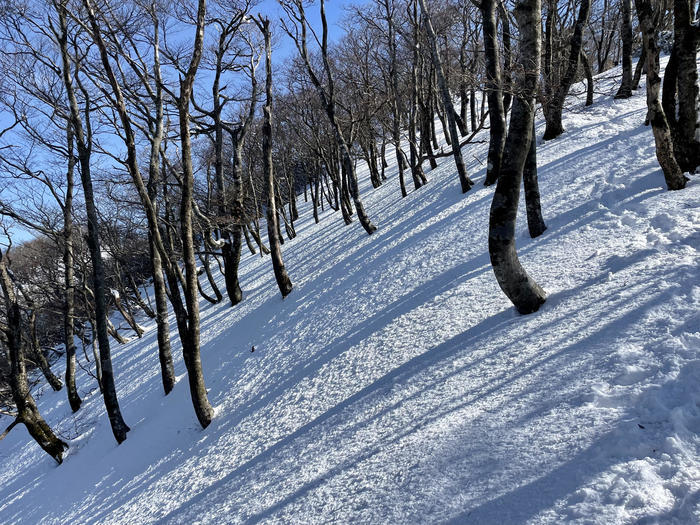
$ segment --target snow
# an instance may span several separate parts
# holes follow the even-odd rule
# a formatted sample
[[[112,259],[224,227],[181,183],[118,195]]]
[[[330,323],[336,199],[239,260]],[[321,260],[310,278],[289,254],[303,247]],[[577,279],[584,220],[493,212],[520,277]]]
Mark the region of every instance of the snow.
[[[284,244],[283,253],[295,290],[283,301],[276,288],[269,258],[246,254],[240,268],[245,301],[234,308],[201,302],[203,367],[216,417],[208,429],[199,428],[192,409],[173,316],[171,320],[178,384],[166,398],[160,383],[155,325],[141,318],[146,334],[112,350],[123,416],[132,429],[123,445],[115,445],[95,382],[79,370],[78,383],[85,405],[73,416],[63,393],[44,386],[35,392],[43,415],[72,445],[62,466],[56,466],[19,426],[0,445],[0,523],[564,523],[698,523],[700,519],[700,260],[700,186],[695,176],[683,191],[667,192],[655,157],[651,129],[642,125],[646,112],[643,88],[627,101],[611,99],[617,88],[614,70],[599,78],[594,106],[585,108],[582,97],[572,97],[564,121],[566,134],[537,148],[546,233],[530,240],[521,207],[517,241],[521,262],[550,295],[538,313],[520,317],[499,289],[489,263],[486,236],[492,189],[483,187],[487,143],[464,147],[476,187],[463,195],[450,157],[428,174],[429,184],[401,200],[394,169],[383,187],[372,191],[366,170],[360,165],[361,188],[367,211],[379,229],[368,237],[357,222],[345,227],[339,214],[322,213],[320,225],[314,224],[311,207],[301,199],[297,238]],[[538,118],[536,131],[541,138],[545,123]]]

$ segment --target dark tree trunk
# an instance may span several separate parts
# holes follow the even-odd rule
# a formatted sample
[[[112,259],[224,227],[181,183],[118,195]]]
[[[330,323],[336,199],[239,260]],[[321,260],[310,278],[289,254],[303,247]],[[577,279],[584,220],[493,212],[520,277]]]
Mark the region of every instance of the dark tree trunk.
[[[265,42],[266,83],[265,89],[266,99],[263,109],[262,141],[263,159],[263,172],[266,180],[268,197],[267,212],[267,226],[273,267],[276,280],[283,299],[292,291],[293,287],[283,261],[280,240],[278,219],[276,207],[275,188],[275,182],[272,161],[272,90],[271,39],[268,19],[262,19],[257,22],[263,35]]]
[[[446,118],[448,122],[449,133],[453,147],[453,154],[460,182],[462,194],[468,191],[473,187],[473,182],[468,175],[461,151],[458,133],[454,117],[455,112],[448,86],[440,59],[437,38],[427,9],[425,0],[419,0],[423,14],[424,25],[426,29],[430,43],[432,59],[436,72]]]
[[[68,52],[67,33],[67,4],[61,4],[57,7],[59,16],[60,32],[59,44],[61,48],[63,81],[69,103],[72,124],[77,145],[81,179],[87,216],[88,230],[88,245],[91,258],[94,288],[95,316],[102,380],[103,397],[113,433],[118,444],[125,440],[130,429],[124,421],[120,409],[114,381],[114,374],[111,359],[107,320],[105,275],[99,236],[99,220],[95,202],[90,163],[92,140],[90,136],[85,134],[71,75],[71,60]]]
[[[21,349],[21,335],[22,331],[20,310],[9,274],[6,267],[6,259],[0,252],[0,286],[3,290],[6,306],[7,323],[8,327],[6,332],[10,373],[9,381],[13,400],[17,410],[17,416],[15,422],[4,432],[3,437],[16,424],[20,422],[24,424],[30,434],[44,451],[52,457],[60,464],[63,459],[63,453],[68,449],[68,445],[57,437],[42,417],[30,392],[25,365]]]
[[[470,102],[469,100],[470,105],[471,127],[472,132],[476,131],[478,127],[477,120],[478,122],[476,105],[475,90],[472,88],[470,92]]]
[[[486,84],[489,108],[490,130],[490,135],[485,185],[491,185],[495,183],[499,176],[506,136],[506,125],[503,98],[498,39],[497,34],[496,5],[498,0],[482,0],[479,6],[482,17],[487,80]]]
[[[634,75],[632,83],[632,90],[638,90],[642,74],[645,70],[646,58],[646,50],[643,46],[640,57],[635,68]]]
[[[60,391],[63,385],[60,379],[52,372],[47,359],[42,350],[40,343],[36,326],[37,311],[34,302],[27,296],[31,311],[28,317],[29,329],[29,336],[31,339],[32,354],[36,361],[45,378],[54,391]]]
[[[422,159],[417,142],[416,130],[418,117],[419,90],[418,81],[418,72],[420,56],[419,23],[418,19],[417,2],[414,0],[409,10],[413,24],[413,30],[411,74],[411,98],[408,124],[411,168],[414,185],[414,189],[418,189],[427,182],[425,175],[422,168]]]
[[[675,104],[677,92],[678,118],[675,113],[666,112],[672,131],[675,157],[681,169],[685,172],[694,172],[700,164],[700,142],[696,138],[699,125],[698,118],[698,80],[697,51],[700,40],[700,30],[694,19],[692,10],[693,0],[674,0],[673,6],[674,14],[674,39],[671,59],[677,63],[675,80],[672,92]],[[666,94],[666,87],[664,83],[664,97]]]
[[[66,363],[65,380],[68,399],[72,411],[77,413],[83,401],[78,394],[75,381],[76,357],[76,349],[74,340],[75,332],[74,320],[75,316],[74,250],[73,245],[73,220],[72,216],[74,184],[74,169],[76,162],[73,150],[74,143],[72,125],[69,123],[67,132],[68,140],[68,164],[66,180],[66,193],[63,211],[64,228],[63,233],[63,242],[64,286],[65,290],[63,320],[64,332],[64,343],[66,351]]]
[[[633,83],[632,62],[633,33],[632,20],[632,0],[620,0],[621,12],[620,31],[622,42],[622,70],[623,74],[621,84],[615,98],[618,99],[624,99],[632,96]]]
[[[651,125],[655,140],[657,158],[662,169],[667,186],[669,190],[676,190],[684,188],[688,179],[683,174],[674,155],[673,141],[669,124],[661,104],[659,94],[661,85],[659,57],[660,53],[658,42],[658,18],[654,12],[652,0],[635,0],[636,9],[642,32],[646,58],[647,94],[648,117]]]
[[[594,88],[594,82],[590,65],[588,58],[585,52],[582,49],[581,56],[581,62],[582,62],[587,82],[587,90],[586,97],[585,106],[589,106],[593,104]]]
[[[550,140],[559,136],[564,132],[562,121],[562,113],[566,97],[574,80],[578,69],[583,41],[583,33],[589,14],[591,0],[582,0],[577,19],[575,23],[570,48],[567,67],[565,74],[560,80],[557,87],[553,91],[553,96],[546,99],[543,109],[545,117],[546,125],[544,136],[544,140]],[[545,82],[552,82],[551,75],[550,78],[545,78]]]
[[[319,190],[320,186],[318,173],[316,173],[312,189],[310,191],[312,200],[313,208],[313,215],[315,223],[318,224],[319,222],[319,213],[318,208],[319,194]]]
[[[540,68],[540,42],[541,6],[540,0],[518,0],[515,5],[515,14],[520,34],[519,65],[523,71],[519,86],[519,96],[514,99],[509,129],[504,152],[501,174],[498,180],[491,207],[489,222],[489,250],[492,266],[500,287],[522,315],[537,311],[547,298],[545,292],[528,274],[518,259],[515,243],[515,228],[521,181],[530,143],[534,118],[535,96]]]
[[[531,237],[535,238],[542,234],[547,228],[544,222],[541,209],[540,195],[538,181],[537,170],[536,139],[534,122],[533,118],[530,146],[524,167],[523,176],[524,190],[526,206],[528,229]]]
[[[503,105],[504,115],[510,108],[512,97],[512,80],[511,75],[512,67],[511,44],[511,35],[509,19],[503,2],[499,0],[498,5],[499,16],[502,26],[502,33],[504,57],[504,64],[503,68],[504,72],[503,87]]]

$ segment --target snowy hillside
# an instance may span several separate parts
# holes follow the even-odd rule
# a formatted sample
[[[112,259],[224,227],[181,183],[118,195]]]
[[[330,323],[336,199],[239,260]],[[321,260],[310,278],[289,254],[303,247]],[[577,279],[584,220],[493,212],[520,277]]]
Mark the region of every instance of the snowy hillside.
[[[209,394],[218,416],[203,432],[193,413],[178,342],[173,349],[180,381],[170,396],[162,396],[154,324],[143,337],[113,350],[123,416],[132,429],[123,445],[115,444],[94,379],[77,375],[84,406],[73,416],[64,394],[42,386],[39,403],[43,415],[72,446],[62,466],[56,466],[19,426],[0,445],[0,523],[510,523],[699,523],[700,514],[700,186],[695,176],[684,191],[667,192],[655,157],[651,130],[643,125],[646,110],[643,88],[629,101],[612,101],[618,78],[598,78],[595,105],[584,109],[583,98],[570,101],[563,137],[537,147],[543,211],[549,229],[536,241],[529,238],[521,208],[518,247],[523,264],[549,294],[538,313],[520,317],[497,286],[487,254],[487,220],[493,189],[482,186],[487,143],[464,147],[476,188],[463,196],[450,157],[428,174],[429,184],[401,200],[394,169],[383,187],[372,191],[366,171],[361,170],[362,193],[369,215],[380,229],[372,236],[326,211],[317,226],[302,198],[297,238],[282,247],[295,289],[287,299],[280,299],[269,260],[246,253],[240,270],[245,302],[234,308],[202,302],[202,357]]]

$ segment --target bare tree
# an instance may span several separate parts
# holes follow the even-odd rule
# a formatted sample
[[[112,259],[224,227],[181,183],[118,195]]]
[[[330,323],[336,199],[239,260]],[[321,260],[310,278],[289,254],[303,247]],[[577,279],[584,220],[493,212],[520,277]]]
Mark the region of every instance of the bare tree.
[[[30,434],[42,448],[60,464],[63,459],[63,453],[68,449],[68,445],[57,437],[42,417],[30,392],[22,350],[21,338],[22,324],[20,308],[7,265],[7,256],[0,251],[0,286],[3,292],[7,315],[7,328],[5,333],[8,349],[8,356],[10,363],[10,384],[12,392],[12,396],[17,412],[15,422],[3,433],[2,438],[18,423],[23,423]]]
[[[440,57],[436,34],[426,5],[426,0],[419,0],[423,14],[423,21],[428,37],[434,69],[435,69],[448,124],[449,135],[452,146],[453,154],[460,182],[462,193],[465,193],[471,189],[474,183],[468,176],[465,163],[462,156],[458,131],[455,119],[456,114]]]
[[[340,152],[343,172],[348,181],[349,191],[355,206],[359,220],[366,232],[371,235],[377,229],[365,211],[364,206],[360,198],[358,182],[349,147],[341,129],[336,112],[336,99],[334,78],[328,57],[328,26],[325,14],[325,5],[324,0],[320,1],[320,14],[322,25],[322,36],[320,42],[313,31],[314,37],[319,44],[325,77],[324,83],[316,73],[312,65],[307,45],[307,32],[308,24],[302,0],[279,0],[289,18],[289,24],[283,20],[283,27],[285,31],[294,41],[300,56],[304,63],[309,77],[317,91],[323,108],[327,115],[333,130]]]
[[[58,16],[58,27],[53,29],[60,48],[63,81],[69,103],[71,122],[77,147],[81,178],[88,222],[88,244],[92,261],[96,328],[100,352],[100,362],[102,374],[102,386],[103,396],[114,436],[119,444],[125,440],[130,429],[124,421],[121,412],[115,387],[108,332],[105,278],[99,234],[99,220],[96,206],[91,172],[92,134],[90,125],[84,127],[82,114],[75,91],[73,76],[71,72],[73,63],[68,50],[68,13],[67,0],[51,0]],[[84,103],[89,106],[89,100]]]
[[[632,17],[632,0],[620,0],[622,16],[620,22],[620,30],[622,41],[622,69],[623,75],[620,87],[615,97],[619,99],[628,98],[632,96],[632,84],[633,80],[632,65],[632,52],[633,40]]]
[[[516,91],[503,158],[503,163],[490,210],[489,225],[489,250],[492,266],[500,287],[522,315],[538,310],[547,298],[545,292],[528,274],[518,259],[515,243],[515,229],[521,182],[528,151],[531,146],[535,107],[535,96],[540,70],[541,38],[541,0],[520,0],[515,3],[514,12],[520,34],[519,57],[519,80],[513,85]]]
[[[275,180],[272,162],[272,79],[270,22],[268,18],[257,17],[255,21],[264,37],[265,45],[265,55],[266,75],[265,90],[266,98],[263,110],[262,142],[263,164],[263,171],[266,177],[268,198],[267,207],[267,227],[274,272],[282,297],[286,297],[292,290],[293,286],[285,267],[282,256],[280,241],[277,209],[276,204]]]
[[[657,158],[662,169],[668,189],[673,190],[683,189],[688,179],[683,173],[674,155],[673,139],[668,121],[660,100],[661,79],[660,74],[660,48],[658,42],[658,30],[660,18],[663,14],[662,7],[649,0],[634,0],[642,32],[646,61],[647,97],[648,117],[655,138]]]
[[[503,95],[499,51],[499,45],[497,35],[496,4],[501,0],[484,0],[475,3],[480,10],[482,15],[487,81],[486,87],[489,107],[490,136],[485,185],[493,184],[498,180],[506,136],[506,124]]]
[[[544,139],[549,140],[556,138],[564,132],[562,121],[562,113],[566,97],[576,77],[579,65],[583,40],[583,32],[589,15],[591,0],[582,0],[574,26],[564,75],[556,82],[551,70],[545,73],[544,77],[545,87],[545,93],[543,101],[543,108],[546,124]],[[547,30],[551,32],[552,24],[552,18],[556,9],[556,0],[549,0]],[[551,55],[547,54],[547,60],[551,60]],[[550,43],[551,35],[546,39]]]

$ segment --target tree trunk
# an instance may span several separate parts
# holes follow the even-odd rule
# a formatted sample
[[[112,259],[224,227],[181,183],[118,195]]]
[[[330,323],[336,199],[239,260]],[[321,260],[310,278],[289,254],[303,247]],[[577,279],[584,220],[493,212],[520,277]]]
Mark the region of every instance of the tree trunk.
[[[10,376],[9,381],[13,399],[17,410],[16,422],[22,422],[40,447],[60,464],[63,459],[63,453],[68,449],[68,445],[57,437],[42,417],[30,392],[25,365],[21,349],[21,314],[9,273],[6,267],[6,259],[0,251],[0,284],[5,298],[8,330],[7,334],[8,357],[10,362]],[[7,433],[12,428],[8,428]]]
[[[427,9],[425,0],[419,0],[424,17],[424,25],[428,34],[431,47],[432,60],[435,68],[448,124],[451,141],[453,145],[453,154],[460,182],[462,194],[468,192],[473,185],[473,181],[469,178],[459,145],[459,137],[454,117],[455,111],[440,59],[436,35]]]
[[[490,211],[489,224],[489,250],[492,266],[500,287],[522,315],[537,311],[547,298],[545,292],[528,274],[518,259],[515,243],[515,230],[521,180],[528,150],[531,144],[535,105],[535,95],[540,69],[540,42],[541,6],[540,0],[518,0],[515,5],[515,14],[520,34],[519,65],[523,71],[519,87],[519,96],[514,99],[509,129],[504,152],[502,169],[496,187]]]
[[[642,74],[645,70],[646,56],[646,51],[643,46],[640,57],[635,68],[634,75],[632,83],[632,90],[638,90]]]
[[[142,327],[138,325],[132,315],[125,309],[118,291],[112,290],[112,295],[114,303],[117,309],[127,323],[137,335],[138,338],[142,338],[144,331]]]
[[[54,391],[60,391],[63,385],[60,379],[51,371],[49,363],[45,356],[41,347],[37,331],[36,324],[37,310],[32,300],[30,303],[31,312],[29,315],[29,334],[31,341],[32,352],[42,373],[47,381]]]
[[[155,245],[151,235],[149,232],[149,248],[156,306],[156,317],[159,359],[161,370],[161,377],[165,395],[168,395],[172,390],[176,382],[170,342],[170,329],[168,319],[168,313],[166,285],[163,274],[162,261],[159,251]]]
[[[636,9],[642,31],[646,60],[647,90],[647,98],[648,116],[655,139],[657,158],[662,169],[668,189],[673,190],[683,189],[688,179],[684,175],[675,158],[671,131],[660,101],[659,94],[661,85],[659,55],[660,51],[657,40],[658,24],[658,18],[654,14],[652,0],[635,0]]]
[[[585,106],[589,106],[593,104],[594,88],[594,82],[590,65],[588,58],[585,52],[582,49],[581,54],[581,62],[582,62],[587,82],[587,90]]]
[[[533,118],[532,129],[532,133],[529,151],[524,165],[523,178],[526,207],[528,229],[531,237],[535,238],[542,234],[547,228],[542,216],[539,187],[538,183],[537,170],[536,139],[534,122]]]
[[[68,399],[72,411],[77,412],[81,406],[82,401],[77,391],[75,380],[76,356],[74,320],[75,316],[74,252],[73,243],[73,220],[72,216],[74,184],[74,169],[76,161],[73,151],[74,142],[72,126],[70,123],[67,130],[68,144],[68,166],[66,174],[66,193],[63,211],[63,243],[64,285],[65,291],[63,316],[64,336],[64,342],[66,353],[66,363],[65,380]]]
[[[417,2],[414,0],[411,7],[411,13],[413,20],[413,33],[412,52],[411,75],[411,97],[408,126],[409,130],[410,159],[414,189],[418,189],[427,182],[425,175],[422,168],[422,158],[417,144],[416,127],[417,127],[419,90],[418,81],[418,71],[420,55],[419,25],[417,7]]]
[[[498,179],[502,160],[502,156],[506,138],[506,126],[501,77],[499,50],[497,35],[496,6],[497,0],[482,0],[479,6],[482,15],[484,44],[487,79],[486,84],[489,108],[490,130],[490,135],[485,185],[493,185]]]
[[[115,387],[107,323],[106,293],[105,278],[99,234],[99,220],[95,202],[90,163],[91,149],[91,137],[85,135],[80,111],[74,89],[71,74],[71,60],[68,52],[67,33],[67,7],[64,2],[57,6],[59,16],[60,32],[59,42],[61,49],[63,81],[69,104],[73,129],[77,144],[80,172],[88,223],[88,245],[91,258],[94,288],[95,318],[102,376],[103,397],[113,433],[118,444],[125,440],[130,429],[123,420]]]
[[[261,19],[258,24],[264,37],[265,43],[266,83],[265,89],[266,99],[263,109],[262,141],[263,159],[263,171],[266,180],[268,197],[267,212],[267,220],[268,236],[270,245],[272,262],[275,276],[278,286],[283,298],[292,292],[293,286],[285,267],[280,244],[278,219],[276,207],[274,172],[272,162],[272,87],[271,38],[269,24],[269,19]]]
[[[674,38],[672,56],[677,62],[677,70],[674,95],[677,91],[677,98],[678,118],[666,113],[672,130],[675,157],[682,171],[687,172],[694,172],[700,164],[700,144],[697,133],[700,123],[698,119],[698,78],[697,55],[698,43],[700,39],[700,31],[692,13],[693,2],[689,0],[674,0]],[[664,95],[666,90],[664,85]]]
[[[621,84],[615,98],[618,99],[624,99],[632,96],[633,81],[632,64],[633,31],[632,22],[632,0],[620,0],[621,10],[620,32],[622,41],[622,68],[623,74]]]
[[[192,225],[194,177],[192,162],[189,106],[195,77],[202,56],[206,7],[206,0],[199,0],[198,5],[195,41],[191,59],[186,75],[180,82],[180,94],[177,101],[179,117],[182,173],[183,182],[180,206],[180,225],[183,257],[185,269],[185,282],[184,291],[187,314],[187,337],[182,340],[183,355],[188,374],[191,397],[196,415],[202,428],[207,428],[214,416],[214,411],[208,399],[203,373],[200,354],[200,333],[197,276],[197,269]]]
[[[164,303],[166,291],[162,278],[161,261],[165,260],[165,269],[171,269],[172,263],[160,234],[158,223],[157,202],[157,186],[160,173],[159,155],[164,132],[163,127],[164,115],[160,67],[158,18],[153,7],[150,13],[154,27],[153,52],[153,70],[155,89],[151,90],[149,85],[150,77],[144,78],[142,73],[141,80],[155,96],[154,132],[149,137],[151,144],[149,160],[149,180],[147,188],[142,178],[137,160],[135,136],[122,91],[116,76],[113,71],[105,43],[102,36],[95,12],[90,0],[82,0],[92,29],[92,37],[99,50],[102,64],[114,95],[113,102],[122,124],[124,142],[127,149],[127,167],[135,185],[145,211],[148,225],[149,245],[154,286],[156,291],[158,325],[159,356],[163,375],[162,379],[166,395],[174,384],[174,376],[169,338],[169,329],[167,321],[167,307]],[[169,208],[166,201],[166,215]],[[164,184],[164,194],[168,194]],[[112,328],[113,333],[117,337],[116,331]]]
[[[504,115],[509,111],[512,99],[512,81],[511,74],[512,68],[511,35],[509,19],[502,0],[498,4],[499,17],[502,25],[502,33],[504,57],[504,64],[503,68],[504,72],[503,87],[503,105]]]
[[[546,122],[546,127],[544,135],[544,140],[550,140],[559,136],[564,132],[562,121],[563,106],[567,95],[576,75],[578,69],[583,41],[583,33],[589,14],[591,0],[582,0],[577,19],[574,26],[566,72],[559,82],[552,97],[546,100],[543,108]],[[545,78],[545,82],[552,82],[551,75],[550,78]]]

